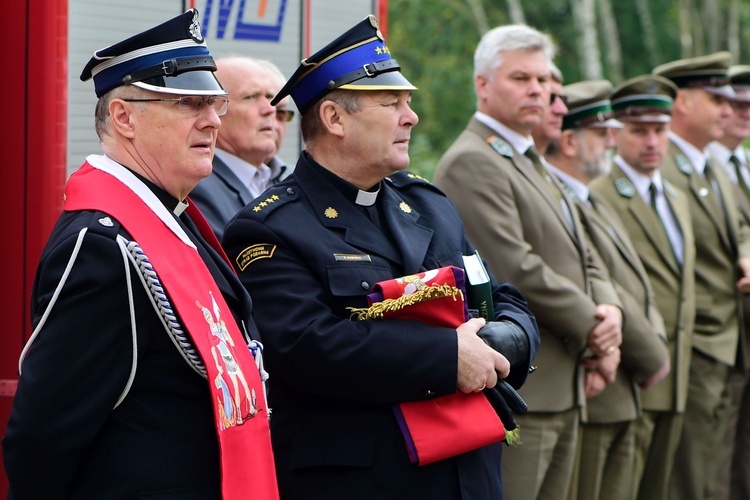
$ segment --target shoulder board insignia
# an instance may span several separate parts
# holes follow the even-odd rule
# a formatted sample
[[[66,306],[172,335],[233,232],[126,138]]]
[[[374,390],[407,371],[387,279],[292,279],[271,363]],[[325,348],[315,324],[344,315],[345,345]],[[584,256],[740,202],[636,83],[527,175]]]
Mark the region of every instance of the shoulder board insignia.
[[[419,175],[414,173],[409,172],[405,175],[409,178],[412,179],[417,179],[427,183],[429,183],[431,182],[427,179]]]
[[[487,142],[496,152],[502,156],[510,158],[514,157],[513,156],[513,148],[504,140],[497,136],[493,135],[488,138]]]
[[[266,192],[248,204],[242,213],[251,214],[254,218],[263,219],[275,209],[298,197],[297,187],[281,187],[283,188],[272,189]]]
[[[614,181],[615,187],[620,195],[626,198],[632,198],[635,193],[635,188],[629,179],[623,178],[619,178]]]
[[[674,187],[667,181],[663,179],[662,178],[662,182],[665,192],[669,195],[673,197],[677,195],[677,193]]]
[[[677,167],[683,174],[688,175],[692,174],[693,168],[691,164],[686,156],[682,154],[677,154],[674,158]]]

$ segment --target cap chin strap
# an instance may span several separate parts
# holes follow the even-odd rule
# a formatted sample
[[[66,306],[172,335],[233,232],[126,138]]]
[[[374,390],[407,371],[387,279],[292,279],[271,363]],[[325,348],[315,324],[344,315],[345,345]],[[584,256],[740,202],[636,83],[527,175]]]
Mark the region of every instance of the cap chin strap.
[[[160,76],[175,76],[186,71],[203,70],[216,71],[217,67],[214,60],[211,56],[176,58],[165,60],[160,64],[138,70],[130,73],[122,78],[122,83],[127,84],[141,81]]]
[[[400,70],[400,66],[395,59],[389,59],[384,61],[366,64],[362,66],[362,68],[349,73],[335,79],[329,81],[327,85],[328,90],[332,90],[339,87],[366,77],[369,78],[373,78],[380,74],[388,72]]]

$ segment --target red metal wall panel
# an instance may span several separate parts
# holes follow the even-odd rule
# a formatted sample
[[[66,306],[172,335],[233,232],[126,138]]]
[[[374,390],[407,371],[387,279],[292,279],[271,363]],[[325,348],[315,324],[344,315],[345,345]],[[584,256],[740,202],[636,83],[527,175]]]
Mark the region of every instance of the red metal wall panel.
[[[0,80],[5,112],[3,166],[0,170],[3,194],[0,198],[0,233],[3,237],[0,265],[0,315],[4,320],[0,343],[0,433],[4,434],[17,379],[17,360],[23,345],[30,335],[29,299],[35,270],[40,253],[54,223],[62,208],[62,191],[65,178],[67,58],[67,0],[19,0],[5,3],[3,11],[4,29],[0,31],[0,43],[4,48],[4,77]],[[8,485],[3,468],[0,474],[0,492],[6,492]]]

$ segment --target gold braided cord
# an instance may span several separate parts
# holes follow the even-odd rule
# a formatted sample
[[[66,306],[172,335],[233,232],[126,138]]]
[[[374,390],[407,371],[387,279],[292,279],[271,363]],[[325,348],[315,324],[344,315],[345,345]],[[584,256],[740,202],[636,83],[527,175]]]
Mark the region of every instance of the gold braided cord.
[[[452,297],[455,302],[459,296],[463,301],[463,294],[461,290],[448,284],[440,285],[429,285],[409,295],[404,295],[395,299],[387,299],[373,304],[367,308],[355,308],[351,307],[347,308],[350,312],[350,319],[359,321],[371,319],[383,319],[385,314],[425,301],[448,297]]]

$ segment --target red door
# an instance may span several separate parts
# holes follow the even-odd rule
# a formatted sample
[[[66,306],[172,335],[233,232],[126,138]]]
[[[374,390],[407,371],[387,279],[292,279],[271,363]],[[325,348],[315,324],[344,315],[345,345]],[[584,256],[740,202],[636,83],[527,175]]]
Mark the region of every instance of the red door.
[[[0,46],[4,47],[3,70],[0,81],[3,115],[2,136],[4,140],[0,181],[2,192],[0,196],[0,247],[0,315],[3,319],[0,337],[0,434],[4,434],[18,377],[17,363],[19,354],[30,333],[29,299],[37,262],[50,231],[62,208],[62,195],[66,169],[65,164],[67,113],[67,0],[16,0],[3,5],[3,28],[0,32]],[[0,496],[4,497],[9,483],[3,469],[0,475]]]

